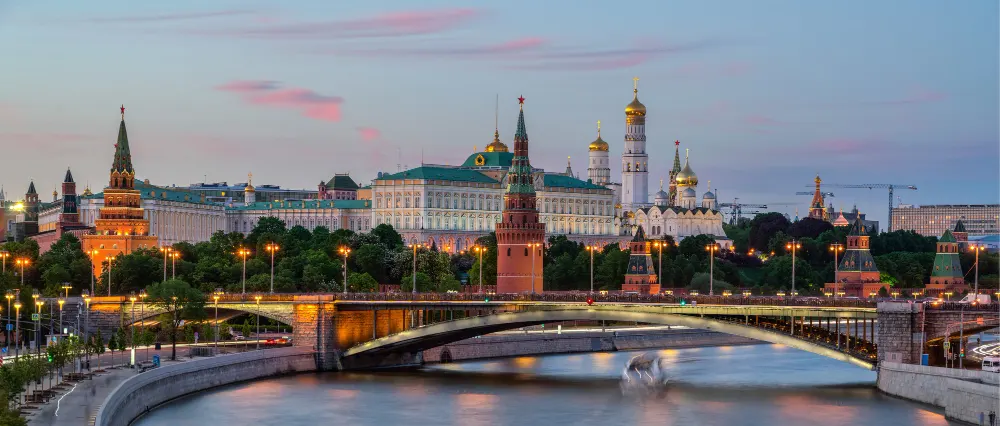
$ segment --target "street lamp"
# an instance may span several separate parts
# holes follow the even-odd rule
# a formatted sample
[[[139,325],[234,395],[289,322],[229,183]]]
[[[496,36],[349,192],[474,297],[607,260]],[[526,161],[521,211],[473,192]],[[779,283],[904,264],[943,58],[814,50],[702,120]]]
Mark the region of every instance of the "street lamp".
[[[478,253],[479,257],[479,293],[482,294],[483,292],[483,255],[487,248],[476,245],[473,250]]]
[[[788,243],[786,244],[786,248],[792,251],[792,273],[791,292],[792,297],[798,294],[795,290],[795,272],[796,254],[798,249],[801,248],[801,244],[797,240],[793,239]]]
[[[108,264],[108,296],[111,296],[112,278],[112,271],[113,261],[117,258],[114,256],[113,256],[106,257]]]
[[[215,341],[214,343],[216,355],[218,354],[219,326],[218,317],[218,303],[219,299],[224,293],[221,288],[216,288],[212,295],[214,303],[215,313]]]
[[[657,247],[659,252],[658,257],[658,266],[657,270],[658,274],[658,282],[662,288],[663,283],[662,280],[662,253],[663,249],[666,245],[666,243],[662,241],[656,241],[652,243],[652,246]],[[591,259],[591,275],[593,275],[593,270],[592,272],[593,264],[593,259]]]
[[[417,249],[422,247],[422,244],[409,244],[413,251],[413,261],[412,284],[412,293],[415,294],[417,293],[416,274],[416,255]],[[346,287],[346,281],[345,283],[345,289]]]
[[[35,336],[36,350],[39,356],[41,351],[40,347],[41,327],[41,318],[42,308],[46,302],[37,299],[37,293],[32,297],[36,297],[35,301],[36,309],[36,313],[38,314],[38,318],[36,322]]]
[[[0,250],[0,263],[2,263],[2,273],[6,273],[6,259],[10,257],[11,253],[8,251],[4,250]]]
[[[341,246],[338,251],[341,254],[343,262],[343,293],[346,295],[348,291],[348,283],[347,279],[348,275],[347,266],[347,258],[352,249],[346,246]]]
[[[24,285],[24,269],[29,263],[30,265],[30,260],[27,258],[22,257],[15,260],[16,265],[20,267],[21,281],[22,288]]]
[[[135,293],[131,293],[129,297],[131,304],[131,321],[130,325],[131,339],[132,352],[131,353],[131,362],[135,363],[134,362],[134,354],[136,346],[135,341],[135,331],[134,327],[135,319],[134,311],[135,303],[137,299]]]
[[[891,294],[892,298],[895,299],[899,296],[900,292],[896,291],[893,291]]]
[[[65,298],[68,298],[68,293],[72,286],[67,283],[64,282],[62,286],[61,287],[65,292]]]
[[[974,286],[975,302],[979,303],[978,302],[978,287],[979,269],[978,258],[980,252],[986,249],[985,245],[977,244],[973,244],[969,246],[969,249],[975,252],[975,260],[974,267],[975,265]]]
[[[834,292],[834,300],[836,300],[839,286],[839,277],[838,279],[839,268],[838,257],[839,253],[844,251],[844,245],[838,242],[830,245],[829,250],[834,253],[835,258],[834,267],[835,265]]]
[[[254,297],[256,305],[256,350],[260,349],[259,343],[260,339],[259,333],[260,329],[259,318],[260,320],[260,305],[261,295],[255,295]]]
[[[705,247],[706,251],[710,252],[710,290],[709,294],[710,296],[714,295],[714,260],[715,254],[720,248],[717,243],[713,242]]]
[[[180,252],[174,251],[169,254],[171,258],[171,279],[176,279],[176,260],[181,256]]]
[[[245,286],[246,280],[245,281],[246,273],[246,259],[251,253],[249,249],[243,248],[242,247],[238,249],[237,254],[239,256],[242,258],[242,294],[245,294],[245,290],[246,290]]]
[[[21,302],[19,300],[13,304],[16,310],[15,323],[15,358],[19,355],[20,340],[19,331],[19,311],[22,306]]]
[[[950,298],[953,294],[954,293],[950,291],[942,293],[946,296],[946,300],[949,301],[950,301]]]
[[[272,242],[265,245],[265,250],[270,253],[271,261],[270,284],[270,293],[274,294],[274,260],[275,254],[280,248],[278,244]]]
[[[743,290],[742,294],[744,298],[745,297],[749,297],[752,294],[750,290]]]
[[[593,245],[589,245],[585,247],[590,252],[590,293],[592,294],[594,291],[594,272],[593,268],[594,264],[594,254],[598,247]]]
[[[60,298],[57,301],[57,302],[59,306],[59,330],[61,334],[62,333],[63,327],[63,307],[66,299]],[[55,333],[55,334],[59,334],[60,333]]]
[[[167,246],[160,246],[160,250],[163,254],[163,281],[166,281],[167,277],[167,258],[172,257],[171,254],[174,248]]]
[[[6,342],[6,346],[9,351],[9,345],[11,338],[10,333],[11,315],[10,317],[11,305],[11,301],[14,297],[14,293],[10,290],[6,290],[5,297],[7,300],[8,308],[6,312],[7,318],[5,330]]]
[[[91,293],[96,294],[95,285],[95,275],[93,271],[96,267],[96,256],[100,253],[98,249],[94,249],[87,252],[91,259],[91,266],[92,268],[90,276],[91,280],[90,291]]]
[[[531,284],[531,293],[534,294],[536,293],[535,288],[535,261],[536,249],[541,246],[542,243],[534,242],[526,244],[531,250],[532,256],[532,260],[531,267],[532,265]]]
[[[145,360],[148,361],[149,356],[149,344],[144,341],[145,336],[144,331],[144,318],[145,320],[144,312],[144,308],[145,304],[144,300],[148,295],[145,290],[141,290],[139,294],[140,303],[140,335],[142,340],[146,347],[145,349],[146,355]]]

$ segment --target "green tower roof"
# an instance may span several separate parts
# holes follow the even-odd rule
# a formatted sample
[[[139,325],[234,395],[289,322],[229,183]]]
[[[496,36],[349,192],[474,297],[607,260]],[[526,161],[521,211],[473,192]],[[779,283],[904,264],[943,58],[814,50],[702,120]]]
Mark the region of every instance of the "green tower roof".
[[[958,220],[955,225],[954,230],[954,232],[967,232],[966,228],[962,220]]]
[[[938,242],[949,243],[954,243],[958,241],[954,238],[954,236],[950,230],[945,230],[941,237],[938,240]]]
[[[29,186],[28,190],[26,194],[37,194],[33,181],[31,181],[29,185]]]
[[[67,170],[66,174],[64,178],[64,183],[74,183],[74,181],[73,177],[69,168],[67,168]]]
[[[124,107],[122,107],[122,119],[120,125],[117,141],[115,145],[116,150],[115,151],[114,161],[111,170],[113,172],[134,174],[128,141],[126,127],[124,120]]]

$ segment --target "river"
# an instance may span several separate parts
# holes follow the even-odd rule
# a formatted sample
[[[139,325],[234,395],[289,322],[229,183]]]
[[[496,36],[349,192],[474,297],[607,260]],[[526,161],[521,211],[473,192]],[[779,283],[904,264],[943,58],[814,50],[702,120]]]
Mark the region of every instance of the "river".
[[[950,425],[941,412],[929,407],[881,395],[874,387],[875,373],[848,364],[778,345],[697,348],[657,351],[668,360],[672,384],[664,396],[656,398],[623,398],[617,381],[625,361],[636,353],[627,352],[527,357],[437,365],[413,371],[400,372],[307,374],[233,385],[178,399],[139,419],[136,426],[169,426],[180,425],[303,426],[344,424],[353,426],[416,425],[547,425],[703,425],[707,426],[760,425],[856,426],[860,425],[901,426]]]

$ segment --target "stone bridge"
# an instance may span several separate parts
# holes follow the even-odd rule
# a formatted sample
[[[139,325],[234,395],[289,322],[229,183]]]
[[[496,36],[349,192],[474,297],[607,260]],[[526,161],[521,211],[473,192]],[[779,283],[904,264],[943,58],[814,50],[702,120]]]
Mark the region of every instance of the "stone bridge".
[[[421,351],[470,337],[527,326],[566,321],[610,321],[689,326],[781,344],[870,368],[881,360],[909,363],[918,362],[922,340],[925,349],[946,339],[947,325],[963,319],[967,322],[980,318],[997,323],[997,310],[985,306],[971,307],[954,304],[927,304],[903,302],[839,301],[813,301],[768,297],[699,297],[679,299],[669,296],[593,295],[593,305],[587,303],[587,294],[553,295],[491,295],[447,294],[286,294],[264,296],[258,305],[249,295],[227,295],[217,303],[220,316],[243,312],[256,313],[293,326],[294,345],[314,350],[323,369],[369,368],[421,363]],[[117,328],[132,323],[132,303],[123,297],[104,297],[91,299],[90,328]],[[163,308],[135,303],[135,321],[164,314]],[[205,306],[211,320],[215,304],[210,300]],[[72,314],[69,301],[66,315]]]

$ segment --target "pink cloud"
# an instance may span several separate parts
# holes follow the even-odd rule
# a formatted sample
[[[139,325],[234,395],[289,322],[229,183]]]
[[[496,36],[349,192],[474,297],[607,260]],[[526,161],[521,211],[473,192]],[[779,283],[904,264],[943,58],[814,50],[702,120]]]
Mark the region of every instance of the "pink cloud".
[[[948,99],[948,94],[943,92],[923,89],[919,89],[911,94],[902,98],[871,102],[868,104],[877,105],[904,105],[911,104],[930,103],[942,101]]]
[[[432,10],[393,12],[362,18],[339,20],[291,23],[276,25],[260,25],[249,28],[227,29],[215,31],[201,31],[200,34],[258,38],[311,38],[334,39],[346,38],[391,37],[432,34],[456,28],[481,15],[481,11],[469,8],[449,8]]]
[[[526,37],[496,44],[478,45],[471,45],[431,48],[363,48],[341,49],[324,49],[323,52],[343,55],[366,56],[384,56],[389,57],[410,56],[461,57],[481,57],[488,56],[488,59],[497,59],[540,48],[548,43],[545,39],[534,37]]]
[[[341,117],[340,105],[344,102],[342,97],[321,95],[311,90],[300,88],[293,88],[281,89],[278,83],[270,81],[234,81],[216,87],[217,90],[238,93],[242,95],[244,101],[250,104],[302,110],[303,116],[324,121],[340,121]]]
[[[96,18],[90,19],[90,22],[101,23],[142,23],[159,22],[182,21],[235,16],[252,14],[253,12],[245,10],[218,10],[220,11],[197,12],[155,15],[130,16],[126,16],[106,18]]]
[[[356,129],[361,137],[365,142],[370,142],[381,139],[381,133],[379,129],[371,127],[365,127],[363,126]]]

